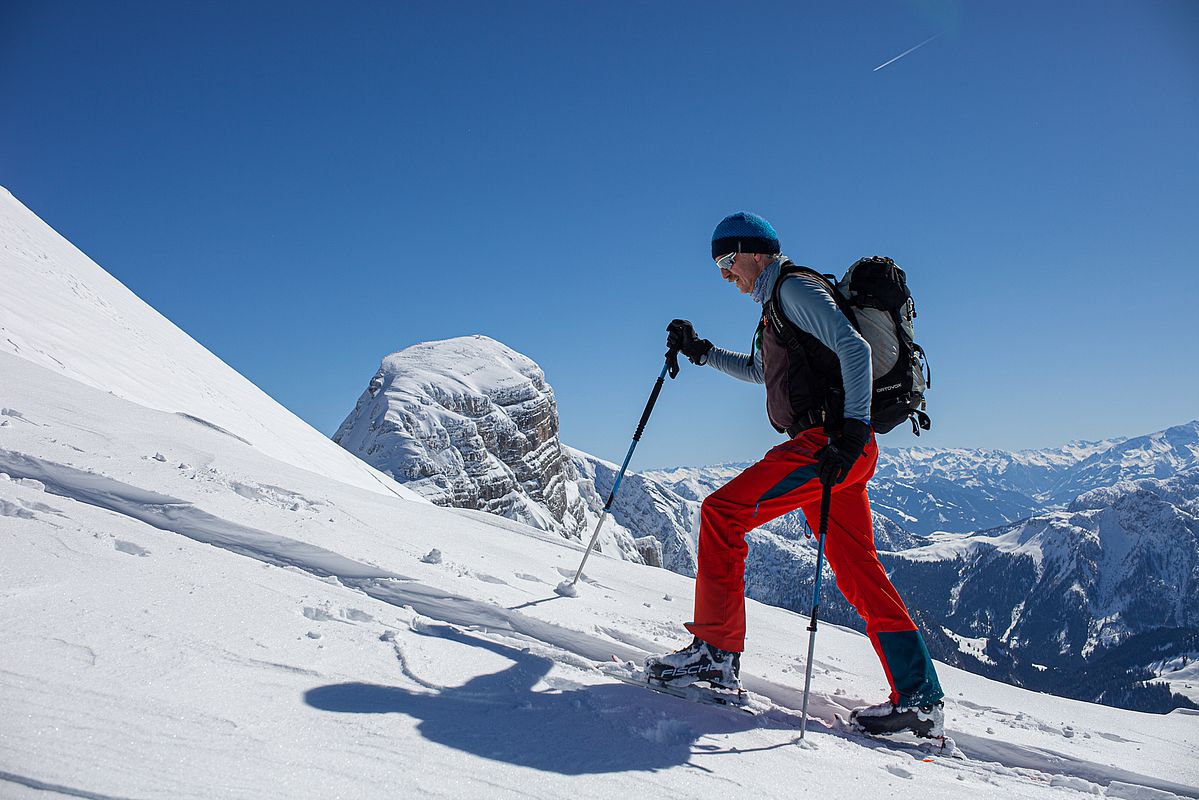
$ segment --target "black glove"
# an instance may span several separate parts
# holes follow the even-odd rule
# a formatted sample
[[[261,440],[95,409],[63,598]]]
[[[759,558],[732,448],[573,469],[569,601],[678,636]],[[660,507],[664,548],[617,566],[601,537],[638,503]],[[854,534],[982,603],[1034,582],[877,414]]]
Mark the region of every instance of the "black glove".
[[[687,320],[675,319],[667,326],[667,346],[669,350],[680,351],[695,365],[706,365],[707,356],[713,345],[708,339],[698,339],[691,323]]]
[[[831,442],[817,453],[818,472],[821,482],[827,486],[834,486],[844,481],[855,463],[861,456],[870,439],[872,432],[870,426],[858,419],[846,419],[840,433],[831,437]]]

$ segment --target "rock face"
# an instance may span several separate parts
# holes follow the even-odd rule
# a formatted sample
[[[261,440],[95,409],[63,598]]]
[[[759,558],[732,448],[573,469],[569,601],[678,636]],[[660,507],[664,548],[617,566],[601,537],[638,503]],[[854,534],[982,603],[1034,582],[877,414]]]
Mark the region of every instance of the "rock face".
[[[559,441],[556,401],[542,371],[533,361],[487,336],[472,336],[419,344],[387,356],[354,408],[332,438],[344,448],[439,505],[475,509],[503,516],[570,538],[579,538],[589,515],[573,463]]]

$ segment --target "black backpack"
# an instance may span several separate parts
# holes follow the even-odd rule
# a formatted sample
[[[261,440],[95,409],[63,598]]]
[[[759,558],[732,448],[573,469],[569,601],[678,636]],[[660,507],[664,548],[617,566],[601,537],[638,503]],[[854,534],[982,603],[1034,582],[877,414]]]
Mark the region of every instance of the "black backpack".
[[[833,275],[820,276],[837,305],[871,347],[873,384],[872,388],[871,423],[876,433],[887,433],[906,420],[910,420],[914,435],[931,428],[931,420],[925,411],[925,392],[931,385],[931,374],[924,351],[914,340],[915,305],[907,286],[905,273],[889,257],[875,256],[858,259],[838,282]],[[777,330],[782,321],[773,319]]]

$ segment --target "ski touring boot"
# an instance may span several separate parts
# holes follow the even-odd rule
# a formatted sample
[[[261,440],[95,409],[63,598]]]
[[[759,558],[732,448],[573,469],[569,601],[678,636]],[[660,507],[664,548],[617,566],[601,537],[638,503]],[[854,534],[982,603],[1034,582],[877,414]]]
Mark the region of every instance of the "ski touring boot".
[[[718,649],[696,637],[688,646],[668,654],[647,657],[644,663],[648,682],[664,686],[681,687],[704,681],[713,687],[736,693],[742,692],[739,676],[740,653]]]
[[[945,742],[943,701],[920,706],[895,705],[888,701],[874,705],[858,707],[851,712],[849,718],[850,725],[861,732],[875,736],[889,736],[897,734],[910,734],[919,738]]]

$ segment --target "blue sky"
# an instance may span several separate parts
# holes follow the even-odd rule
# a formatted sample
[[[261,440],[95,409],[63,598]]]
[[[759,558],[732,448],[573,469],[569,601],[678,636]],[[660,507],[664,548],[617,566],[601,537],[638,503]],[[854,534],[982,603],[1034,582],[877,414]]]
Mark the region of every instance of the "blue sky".
[[[153,306],[316,428],[332,434],[387,353],[424,340],[483,332],[536,359],[556,390],[566,443],[619,462],[661,363],[665,324],[680,315],[718,344],[745,350],[757,318],[754,304],[721,281],[709,258],[710,231],[723,215],[745,208],[770,219],[792,259],[838,274],[862,254],[886,253],[906,268],[919,306],[918,334],[932,362],[931,435],[889,434],[883,445],[1028,447],[1146,432],[1199,416],[1194,324],[1199,293],[1199,5],[1193,2],[465,3],[6,2],[0,8],[0,183]],[[762,389],[691,367],[665,389],[634,466],[697,464],[756,458],[778,439],[765,420]],[[880,70],[874,68],[935,34],[935,41]]]

